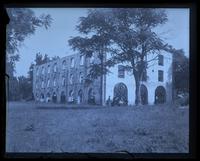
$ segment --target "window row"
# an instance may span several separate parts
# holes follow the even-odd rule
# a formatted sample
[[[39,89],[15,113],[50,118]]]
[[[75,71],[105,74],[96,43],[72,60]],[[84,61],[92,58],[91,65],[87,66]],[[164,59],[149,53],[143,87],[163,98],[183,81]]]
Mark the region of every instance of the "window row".
[[[75,61],[74,58],[71,58],[70,61],[70,66],[72,69],[75,65]],[[53,72],[57,72],[58,70],[57,63],[54,63],[53,68]],[[80,56],[80,65],[84,65],[84,56]],[[67,64],[65,59],[62,63],[62,69],[66,69],[66,66]],[[51,71],[51,67],[49,64],[47,68],[47,73],[49,74]],[[46,74],[45,73],[45,69],[43,66],[41,71],[42,75]],[[39,75],[39,71],[37,68],[36,75]]]
[[[125,78],[125,67],[122,65],[118,65],[118,78]],[[164,80],[164,71],[162,70],[158,70],[158,81],[163,82]],[[142,75],[142,81],[147,81],[147,71],[145,70]]]
[[[79,83],[83,83],[84,77],[82,72],[80,72],[79,77]],[[72,84],[74,83],[74,76],[75,75],[71,74],[70,75],[69,83]],[[62,81],[61,85],[64,86],[65,86],[65,85],[66,80],[64,76],[62,79]],[[55,78],[53,81],[53,86],[57,86],[57,82]],[[47,82],[47,87],[50,87],[50,79],[48,79]],[[45,81],[42,81],[41,86],[43,89],[45,85]],[[38,82],[36,82],[36,88],[38,88]]]
[[[162,55],[158,55],[158,65],[163,66],[164,64],[164,56]]]
[[[69,92],[67,96],[66,92],[62,91],[60,95],[56,95],[58,94],[56,92],[52,92],[54,93],[52,94],[51,95],[49,91],[46,95],[43,93],[40,94],[36,93],[36,100],[39,100],[41,102],[51,102],[51,101],[55,103],[58,102],[58,97],[60,97],[60,102],[63,103],[67,103],[65,102],[72,103],[77,103],[79,104],[83,102],[84,100],[84,94],[81,88],[79,91],[78,89],[78,93],[76,93],[73,89],[69,91]],[[88,92],[88,97],[87,99],[88,103],[95,103],[95,95],[92,88],[90,88]],[[92,99],[93,101],[93,102],[91,101]]]

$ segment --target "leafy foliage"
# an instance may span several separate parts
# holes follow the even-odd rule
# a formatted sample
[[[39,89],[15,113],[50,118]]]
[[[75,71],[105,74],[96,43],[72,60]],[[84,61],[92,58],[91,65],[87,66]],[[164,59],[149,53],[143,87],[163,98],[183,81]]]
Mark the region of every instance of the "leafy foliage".
[[[41,16],[37,17],[36,17],[34,13],[31,9],[25,8],[7,8],[7,12],[9,16],[10,20],[10,21],[7,27],[7,33],[6,48],[7,52],[6,59],[6,72],[9,76],[9,90],[8,99],[11,100],[18,100],[27,97],[31,97],[32,91],[32,74],[33,64],[31,64],[29,73],[29,78],[21,77],[18,78],[14,76],[15,68],[15,61],[19,61],[20,57],[19,48],[23,43],[25,39],[26,38],[34,34],[37,28],[40,27],[44,27],[47,29],[49,28],[51,23],[52,23],[52,19],[50,15],[48,15],[42,14]],[[38,55],[37,63],[42,63],[47,62],[49,58],[46,54],[44,60],[41,60],[41,57],[42,56]]]
[[[18,77],[19,89],[20,93],[19,91],[20,96],[20,99],[31,99],[32,95],[32,88],[30,79],[23,76],[19,76],[21,77]]]
[[[35,65],[39,65],[44,64],[50,61],[50,59],[46,53],[44,56],[43,58],[43,56],[40,52],[38,53],[36,53],[35,64]]]
[[[42,14],[40,17],[36,17],[34,13],[31,9],[25,8],[7,8],[7,12],[9,16],[10,20],[10,22],[8,26],[7,27],[7,42],[6,47],[7,45],[7,50],[8,54],[13,54],[16,52],[18,52],[18,48],[25,39],[27,37],[34,34],[36,30],[37,27],[41,27],[43,26],[47,29],[49,28],[52,21],[52,19],[50,15],[46,15]]]
[[[11,72],[6,71],[9,75],[13,75],[15,67],[15,62],[18,61],[19,61],[20,57],[19,52],[19,48],[23,43],[25,39],[31,35],[33,35],[38,27],[43,27],[43,26],[47,29],[49,28],[51,23],[52,23],[52,19],[50,15],[48,15],[42,14],[41,16],[37,17],[36,17],[34,13],[31,9],[27,8],[7,8],[7,12],[9,16],[10,20],[10,21],[7,27],[7,37],[6,42],[7,58],[6,62],[11,63],[13,68],[11,69],[7,69]]]
[[[184,55],[184,51],[180,49],[181,50],[174,50],[174,54],[173,69],[174,88],[175,88],[178,93],[190,92],[189,91],[189,58],[188,58]]]
[[[140,82],[142,78],[144,72],[148,66],[148,63],[145,58],[149,53],[159,53],[160,50],[165,50],[169,47],[159,37],[152,29],[160,25],[164,24],[167,20],[167,16],[164,10],[160,9],[146,8],[137,8],[133,9],[127,8],[114,8],[110,9],[89,9],[87,17],[81,17],[80,20],[79,25],[77,25],[77,30],[86,37],[80,37],[80,36],[69,39],[69,45],[71,45],[73,50],[77,50],[82,54],[90,57],[94,54],[97,54],[101,61],[100,63],[91,66],[90,73],[89,75],[94,79],[108,72],[110,67],[116,65],[114,64],[122,63],[126,64],[126,68],[133,73],[136,83],[136,103],[140,103],[140,96],[139,92]],[[103,58],[107,57],[107,59]]]

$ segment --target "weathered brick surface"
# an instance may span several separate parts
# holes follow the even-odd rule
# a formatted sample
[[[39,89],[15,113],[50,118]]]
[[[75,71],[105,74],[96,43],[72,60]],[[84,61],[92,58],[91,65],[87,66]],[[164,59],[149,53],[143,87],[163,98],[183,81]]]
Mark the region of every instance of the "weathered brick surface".
[[[100,96],[101,90],[101,83],[100,79],[95,80],[93,83],[87,86],[84,82],[84,80],[86,77],[87,72],[89,64],[89,59],[91,58],[85,58],[84,56],[84,64],[80,66],[80,55],[78,54],[74,54],[45,64],[36,66],[34,67],[33,78],[33,90],[34,96],[36,101],[47,101],[47,98],[49,94],[50,96],[50,101],[52,101],[52,97],[54,93],[57,95],[57,103],[61,102],[61,93],[64,93],[67,102],[69,99],[69,93],[72,89],[74,93],[73,97],[76,101],[78,98],[78,93],[79,93],[81,89],[83,94],[82,97],[82,104],[86,104],[88,101],[88,93],[91,88],[92,88],[94,93],[96,102],[97,104],[101,104],[101,94]],[[83,77],[83,81],[82,84],[79,80],[80,72],[82,73]],[[74,58],[74,67],[71,67],[71,59]],[[70,75],[73,74],[72,85],[70,82]],[[56,63],[57,70],[58,71],[54,72],[54,66]],[[63,67],[63,61],[66,61],[66,65],[64,69]],[[65,78],[65,82],[64,86],[62,83],[64,77]],[[44,82],[44,88],[42,88],[42,82]],[[50,71],[48,74],[48,67],[50,67]],[[56,81],[56,85],[54,87],[54,80]],[[44,67],[44,73],[43,75],[42,71]],[[48,88],[48,79],[50,83]]]

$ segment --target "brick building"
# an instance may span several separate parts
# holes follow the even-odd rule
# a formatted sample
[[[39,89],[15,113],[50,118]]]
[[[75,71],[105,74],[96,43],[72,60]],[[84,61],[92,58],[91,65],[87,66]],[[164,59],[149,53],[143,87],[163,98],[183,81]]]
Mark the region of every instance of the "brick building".
[[[71,55],[45,64],[39,65],[34,67],[33,74],[33,91],[34,97],[36,101],[45,102],[70,102],[74,102],[80,104],[80,103],[87,104],[90,96],[95,96],[95,100],[96,104],[101,104],[101,98],[100,96],[102,83],[100,82],[100,78],[96,80],[90,84],[85,84],[85,77],[88,71],[88,67],[92,61],[95,61],[95,58],[86,58],[84,56],[78,55]]]
[[[120,97],[124,101],[125,101],[130,105],[135,105],[135,87],[134,76],[129,72],[124,70],[123,66],[127,64],[118,64],[110,68],[111,73],[100,77],[93,82],[89,84],[85,83],[85,79],[88,72],[88,68],[91,63],[95,63],[98,60],[95,55],[91,58],[87,58],[78,54],[74,54],[45,64],[34,67],[33,76],[33,93],[36,101],[45,102],[57,102],[83,104],[88,104],[91,100],[95,101],[95,104],[101,104],[105,105],[107,100],[110,98],[111,100],[116,97]],[[141,83],[141,94],[142,104],[149,104],[170,102],[172,99],[172,70],[171,66],[172,62],[172,54],[163,51],[158,55],[158,60],[150,62],[145,74],[146,76]],[[155,57],[153,53],[148,55],[147,60],[149,60]],[[109,53],[107,57],[109,59]]]

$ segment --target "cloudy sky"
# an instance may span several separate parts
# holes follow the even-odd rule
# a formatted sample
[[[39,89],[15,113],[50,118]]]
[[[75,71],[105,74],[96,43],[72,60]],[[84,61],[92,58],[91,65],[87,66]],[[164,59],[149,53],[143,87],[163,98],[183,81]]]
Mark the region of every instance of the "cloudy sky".
[[[34,61],[36,53],[39,52],[42,54],[47,54],[51,57],[56,56],[65,57],[63,56],[74,54],[75,52],[71,50],[68,44],[68,40],[69,40],[71,36],[78,36],[79,34],[75,29],[75,27],[78,23],[79,17],[87,15],[87,8],[33,8],[34,11],[37,17],[38,16],[44,13],[46,14],[50,14],[53,19],[53,22],[50,28],[47,31],[43,28],[38,28],[34,35],[32,35],[25,40],[23,46],[21,46],[19,50],[20,56],[20,61],[16,63],[16,71],[15,75],[19,76],[23,75],[26,76],[30,65]],[[189,9],[166,9],[168,17],[168,22],[157,30],[157,32],[165,41],[173,46],[178,49],[182,48],[187,56],[189,56]]]

